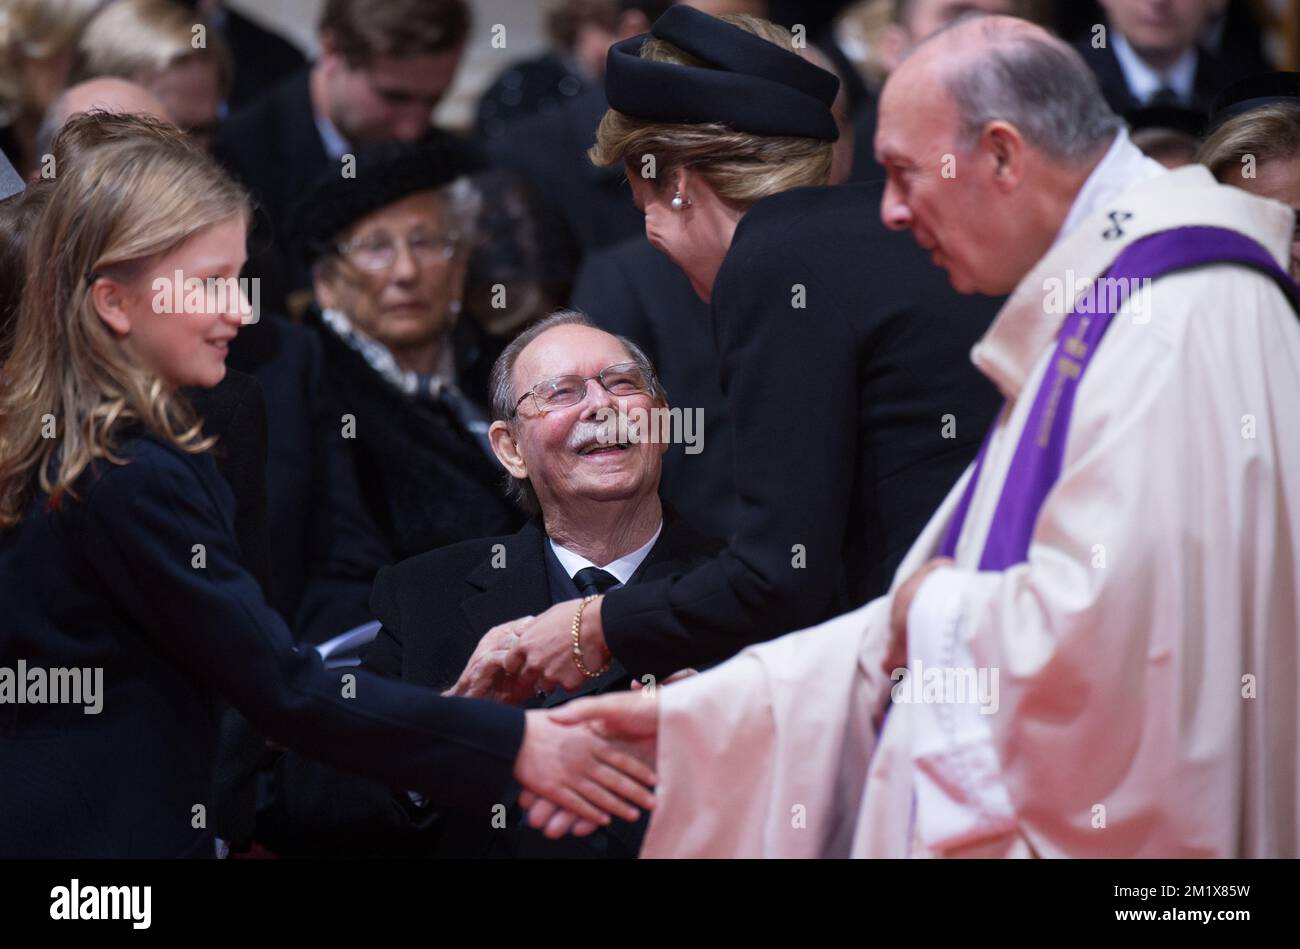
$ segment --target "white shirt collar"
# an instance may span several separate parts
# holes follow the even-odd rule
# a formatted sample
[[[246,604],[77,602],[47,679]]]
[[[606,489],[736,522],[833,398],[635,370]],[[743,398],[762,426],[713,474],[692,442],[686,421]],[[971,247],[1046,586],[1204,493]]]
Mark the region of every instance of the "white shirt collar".
[[[628,582],[649,553],[662,532],[663,523],[661,518],[659,525],[653,535],[645,544],[608,564],[601,566],[558,544],[548,537],[548,541],[558,560],[571,579],[583,568],[594,567],[604,570],[615,577],[621,585]]]
[[[1164,174],[1167,170],[1157,162],[1147,157],[1131,141],[1127,132],[1121,128],[1109,149],[1081,187],[1055,239],[1054,244],[1062,240],[1091,214],[1118,194],[1130,188],[1139,181]]]
[[[1142,154],[1122,130],[1079,190],[1053,244],[1029,272],[1023,276],[989,328],[972,350],[972,359],[981,372],[992,380],[1007,399],[1017,399],[1045,347],[1053,342],[1065,316],[1058,307],[1051,313],[1046,307],[1046,282],[1073,273],[1089,280],[1104,271],[1122,246],[1102,239],[1108,212],[1132,204],[1138,196],[1160,186],[1159,179],[1187,173],[1210,176],[1201,166],[1171,172]],[[1083,228],[1096,226],[1095,236],[1081,233]]]
[[[351,145],[333,123],[325,115],[315,114],[314,119],[326,154],[332,161],[340,161],[344,155],[351,152]]]
[[[1159,89],[1166,86],[1177,95],[1182,105],[1191,105],[1193,96],[1198,56],[1195,48],[1189,49],[1174,65],[1164,72],[1159,71],[1143,60],[1119,32],[1111,28],[1110,35],[1113,49],[1130,91],[1138,103],[1147,104]]]

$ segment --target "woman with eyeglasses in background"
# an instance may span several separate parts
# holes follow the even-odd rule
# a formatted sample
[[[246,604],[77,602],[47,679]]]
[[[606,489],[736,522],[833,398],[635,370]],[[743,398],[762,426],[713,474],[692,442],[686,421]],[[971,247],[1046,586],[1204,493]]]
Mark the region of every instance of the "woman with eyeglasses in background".
[[[474,169],[472,158],[455,148],[392,144],[359,153],[353,178],[334,171],[318,182],[299,207],[294,228],[302,254],[311,267],[317,307],[306,318],[321,334],[326,380],[340,412],[340,432],[352,454],[364,503],[388,546],[393,562],[461,540],[514,532],[522,516],[505,498],[504,474],[487,444],[488,414],[478,399],[464,391],[458,367],[474,357],[475,328],[459,320],[469,254],[474,244],[479,196],[465,175]]]

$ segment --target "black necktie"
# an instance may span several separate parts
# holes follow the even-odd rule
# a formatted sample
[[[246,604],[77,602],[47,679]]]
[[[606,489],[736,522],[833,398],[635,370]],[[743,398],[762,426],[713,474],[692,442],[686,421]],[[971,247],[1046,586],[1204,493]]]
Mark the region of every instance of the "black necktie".
[[[601,594],[619,584],[619,580],[608,572],[596,567],[588,567],[578,571],[573,578],[574,582],[583,597]]]
[[[1177,106],[1181,105],[1181,100],[1177,93],[1171,88],[1167,86],[1161,86],[1150,98],[1147,104],[1150,106]]]

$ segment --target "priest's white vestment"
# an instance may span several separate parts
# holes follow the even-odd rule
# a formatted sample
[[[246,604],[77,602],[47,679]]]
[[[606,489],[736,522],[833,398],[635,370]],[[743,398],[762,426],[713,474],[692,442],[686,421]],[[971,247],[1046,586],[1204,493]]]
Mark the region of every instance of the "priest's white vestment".
[[[1300,841],[1300,323],[1279,286],[1259,271],[1218,264],[1166,276],[1140,288],[1109,327],[1078,386],[1060,474],[1034,521],[1027,562],[997,572],[977,569],[1003,481],[1075,289],[1103,273],[1125,246],[1157,232],[1183,226],[1220,226],[1248,235],[1285,269],[1293,224],[1290,209],[1215,183],[1200,166],[1159,172],[1121,136],[1082,189],[1054,245],[1017,287],[971,356],[1008,400],[993,432],[950,568],[937,569],[922,585],[908,613],[907,678],[885,667],[892,593],[814,628],[749,649],[710,672],[659,690],[658,800],[642,856],[852,856],[1297,857]],[[981,702],[921,701],[926,667],[997,673]],[[925,528],[897,572],[894,589],[933,557],[972,473],[968,470]]]

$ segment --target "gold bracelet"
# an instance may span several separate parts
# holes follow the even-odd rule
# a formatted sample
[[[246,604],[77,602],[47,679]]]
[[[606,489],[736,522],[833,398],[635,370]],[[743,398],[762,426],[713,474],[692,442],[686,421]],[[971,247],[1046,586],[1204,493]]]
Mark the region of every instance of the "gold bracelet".
[[[597,598],[597,595],[589,595],[580,602],[574,617],[571,630],[573,645],[573,660],[577,668],[586,678],[591,679],[597,677],[610,669],[608,662],[597,672],[590,671],[583,660],[580,643],[580,630],[582,614],[588,604]]]

